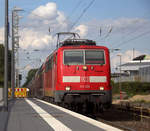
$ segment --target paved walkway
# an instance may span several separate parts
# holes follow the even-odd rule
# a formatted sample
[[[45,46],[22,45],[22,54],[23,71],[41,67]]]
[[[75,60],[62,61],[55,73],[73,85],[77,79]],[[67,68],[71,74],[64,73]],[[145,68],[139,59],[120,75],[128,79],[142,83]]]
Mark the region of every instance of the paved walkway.
[[[49,103],[47,102],[36,99],[17,99],[9,102],[9,108],[8,112],[1,111],[0,114],[0,131],[52,131],[56,130],[57,131],[70,131],[72,130],[79,131],[121,131],[118,129],[113,127],[94,120],[92,119],[79,114],[63,108]]]

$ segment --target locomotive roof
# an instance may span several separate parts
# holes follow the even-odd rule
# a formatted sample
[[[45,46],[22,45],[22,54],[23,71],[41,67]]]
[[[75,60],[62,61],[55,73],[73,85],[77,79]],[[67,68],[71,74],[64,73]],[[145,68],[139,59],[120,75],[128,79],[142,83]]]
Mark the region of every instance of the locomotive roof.
[[[88,45],[95,46],[96,44],[96,42],[92,40],[84,39],[68,39],[64,41],[59,43],[60,47],[63,46],[75,46],[84,45]]]
[[[105,46],[95,45],[96,46],[92,45],[94,46],[83,45],[77,46],[73,46],[69,45],[71,46],[67,45],[69,46],[60,46],[62,47],[58,48],[59,50],[68,49],[107,49],[105,50],[109,49]]]

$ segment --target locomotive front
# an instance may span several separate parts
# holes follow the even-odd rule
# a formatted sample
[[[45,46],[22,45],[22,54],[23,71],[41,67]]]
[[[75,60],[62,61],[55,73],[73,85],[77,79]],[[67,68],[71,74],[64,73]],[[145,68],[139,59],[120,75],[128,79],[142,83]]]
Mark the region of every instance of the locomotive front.
[[[63,101],[65,103],[69,105],[93,105],[97,107],[101,106],[105,107],[109,107],[111,105],[112,99],[110,81],[110,68],[109,55],[109,51],[107,47],[101,46],[92,45],[84,43],[83,45],[74,45],[62,46],[62,47],[58,49],[58,57],[58,69],[57,67],[58,76],[56,88],[56,94],[55,98],[59,101]]]

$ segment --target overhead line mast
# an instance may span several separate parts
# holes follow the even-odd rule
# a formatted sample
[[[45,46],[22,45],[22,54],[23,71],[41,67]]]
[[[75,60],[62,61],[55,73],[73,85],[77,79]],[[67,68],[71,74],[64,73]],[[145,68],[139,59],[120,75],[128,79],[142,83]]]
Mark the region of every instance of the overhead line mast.
[[[11,72],[11,80],[12,94],[12,98],[14,98],[15,78],[15,73],[16,75],[16,84],[18,88],[20,84],[19,79],[19,50],[18,52],[19,46],[19,17],[18,12],[20,11],[24,11],[20,8],[18,8],[14,7],[12,11],[12,57]],[[17,66],[16,70],[16,74],[15,71],[15,59],[16,61]],[[15,58],[15,54],[16,52],[16,56]]]

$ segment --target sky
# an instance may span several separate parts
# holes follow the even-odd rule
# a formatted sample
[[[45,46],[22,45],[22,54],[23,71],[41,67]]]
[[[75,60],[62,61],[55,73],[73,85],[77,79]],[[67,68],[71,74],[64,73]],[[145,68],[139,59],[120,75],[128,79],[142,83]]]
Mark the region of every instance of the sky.
[[[134,57],[143,54],[150,54],[150,0],[31,0],[9,0],[9,19],[11,24],[11,12],[14,6],[24,9],[23,11],[18,14],[24,18],[20,19],[19,30],[20,40],[19,59],[19,63],[20,73],[23,73],[23,78],[25,79],[28,70],[32,68],[37,68],[44,62],[46,57],[55,49],[56,45],[56,39],[55,35],[57,32],[68,31],[76,32],[80,34],[81,38],[85,38],[95,40],[97,43],[97,45],[102,45],[107,47],[110,49],[111,67],[113,72],[118,71],[114,69],[119,65],[119,59],[118,54],[122,55],[122,63],[132,60],[133,56],[133,49],[134,51]],[[3,43],[4,37],[4,9],[5,5],[4,0],[0,0],[0,43]],[[118,51],[113,51],[113,49],[117,49],[121,49]],[[10,37],[10,49],[11,47],[11,35]],[[52,32],[49,32],[49,27]]]

